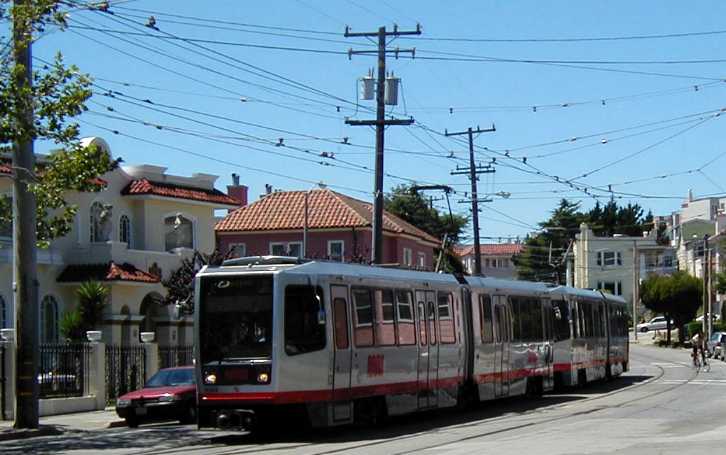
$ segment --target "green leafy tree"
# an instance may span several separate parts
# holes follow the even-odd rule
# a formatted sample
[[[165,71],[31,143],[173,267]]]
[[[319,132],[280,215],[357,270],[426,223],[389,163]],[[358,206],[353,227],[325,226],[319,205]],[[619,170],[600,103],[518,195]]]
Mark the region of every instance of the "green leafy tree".
[[[681,270],[669,276],[651,275],[641,283],[640,294],[642,303],[650,310],[666,317],[667,325],[667,343],[670,344],[671,318],[678,328],[682,328],[686,323],[694,318],[702,301],[702,280],[691,276]],[[683,330],[679,330],[680,342],[684,341],[685,334]]]
[[[86,331],[97,329],[103,318],[103,310],[108,301],[109,289],[101,283],[93,281],[89,281],[81,284],[75,293],[79,303],[74,309],[64,314],[60,323],[60,329],[63,337],[72,341],[84,341]]]
[[[443,252],[442,271],[463,273],[464,269],[463,264],[453,252],[449,246],[455,244],[461,237],[468,222],[466,217],[449,213],[443,214],[431,206],[429,201],[411,186],[405,185],[399,185],[392,190],[391,194],[386,197],[384,202],[386,210],[439,239],[443,240],[444,236],[447,235],[447,249]]]
[[[38,163],[35,169],[14,169],[14,177],[29,180],[31,191],[35,194],[37,207],[37,237],[39,246],[47,246],[52,239],[66,235],[72,227],[77,207],[66,202],[64,195],[70,190],[85,192],[102,190],[104,183],[95,178],[115,168],[117,164],[99,147],[84,147],[80,141],[78,124],[70,120],[86,110],[85,103],[91,95],[91,78],[79,72],[77,67],[64,65],[61,54],[57,54],[55,59],[32,73],[32,86],[23,85],[20,75],[27,70],[24,66],[16,64],[12,52],[0,52],[0,159],[9,164],[7,153],[11,150],[12,146],[22,140],[42,140],[54,143],[58,148],[49,155],[46,161]],[[23,23],[35,33],[41,32],[47,27],[65,27],[64,2],[51,0],[38,0],[6,8],[4,2],[0,4],[0,20],[11,20]],[[0,201],[0,231],[9,231],[12,221],[12,210],[10,197],[2,197]],[[27,110],[27,100],[31,100],[31,107],[34,114],[32,121],[23,121],[21,113]],[[11,43],[0,41],[0,50],[11,49]],[[14,45],[25,46],[30,42],[21,40]]]

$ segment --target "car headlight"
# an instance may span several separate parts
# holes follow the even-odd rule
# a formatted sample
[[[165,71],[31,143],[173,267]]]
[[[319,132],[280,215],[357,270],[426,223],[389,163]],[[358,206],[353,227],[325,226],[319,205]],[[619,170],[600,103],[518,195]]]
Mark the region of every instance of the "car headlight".
[[[162,403],[165,402],[171,402],[175,401],[179,399],[179,396],[174,394],[167,394],[160,397],[159,397],[158,401]]]
[[[123,407],[127,407],[131,405],[131,400],[127,399],[118,399],[116,403],[116,406],[120,408]]]

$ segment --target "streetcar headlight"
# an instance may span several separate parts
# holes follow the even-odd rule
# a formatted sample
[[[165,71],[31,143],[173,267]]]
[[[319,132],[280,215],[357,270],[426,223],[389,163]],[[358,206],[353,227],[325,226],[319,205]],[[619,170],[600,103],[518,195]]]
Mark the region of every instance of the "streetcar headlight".
[[[269,374],[264,372],[263,373],[259,373],[257,377],[257,381],[260,383],[268,383],[269,381]]]
[[[204,379],[205,384],[216,384],[217,380],[217,376],[213,373],[212,374],[208,374]]]

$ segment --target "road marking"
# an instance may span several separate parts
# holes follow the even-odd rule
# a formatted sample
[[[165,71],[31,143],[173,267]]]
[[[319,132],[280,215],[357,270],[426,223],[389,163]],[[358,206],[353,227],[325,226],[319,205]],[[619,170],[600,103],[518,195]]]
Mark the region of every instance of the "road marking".
[[[672,379],[668,380],[663,380],[662,383],[669,384],[687,384],[685,383],[696,385],[726,385],[726,380],[722,379],[695,380],[689,381],[685,379],[681,380]]]
[[[649,365],[665,368],[685,368],[686,366],[682,364],[667,362],[654,362]]]

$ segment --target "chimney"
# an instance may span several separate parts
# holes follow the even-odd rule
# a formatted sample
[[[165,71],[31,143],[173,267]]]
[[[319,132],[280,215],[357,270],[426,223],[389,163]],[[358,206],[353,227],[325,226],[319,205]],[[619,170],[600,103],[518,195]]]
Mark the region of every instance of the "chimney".
[[[227,194],[231,197],[238,201],[241,207],[247,206],[248,200],[248,187],[244,185],[240,185],[239,175],[233,173],[232,175],[233,185],[227,186]]]

